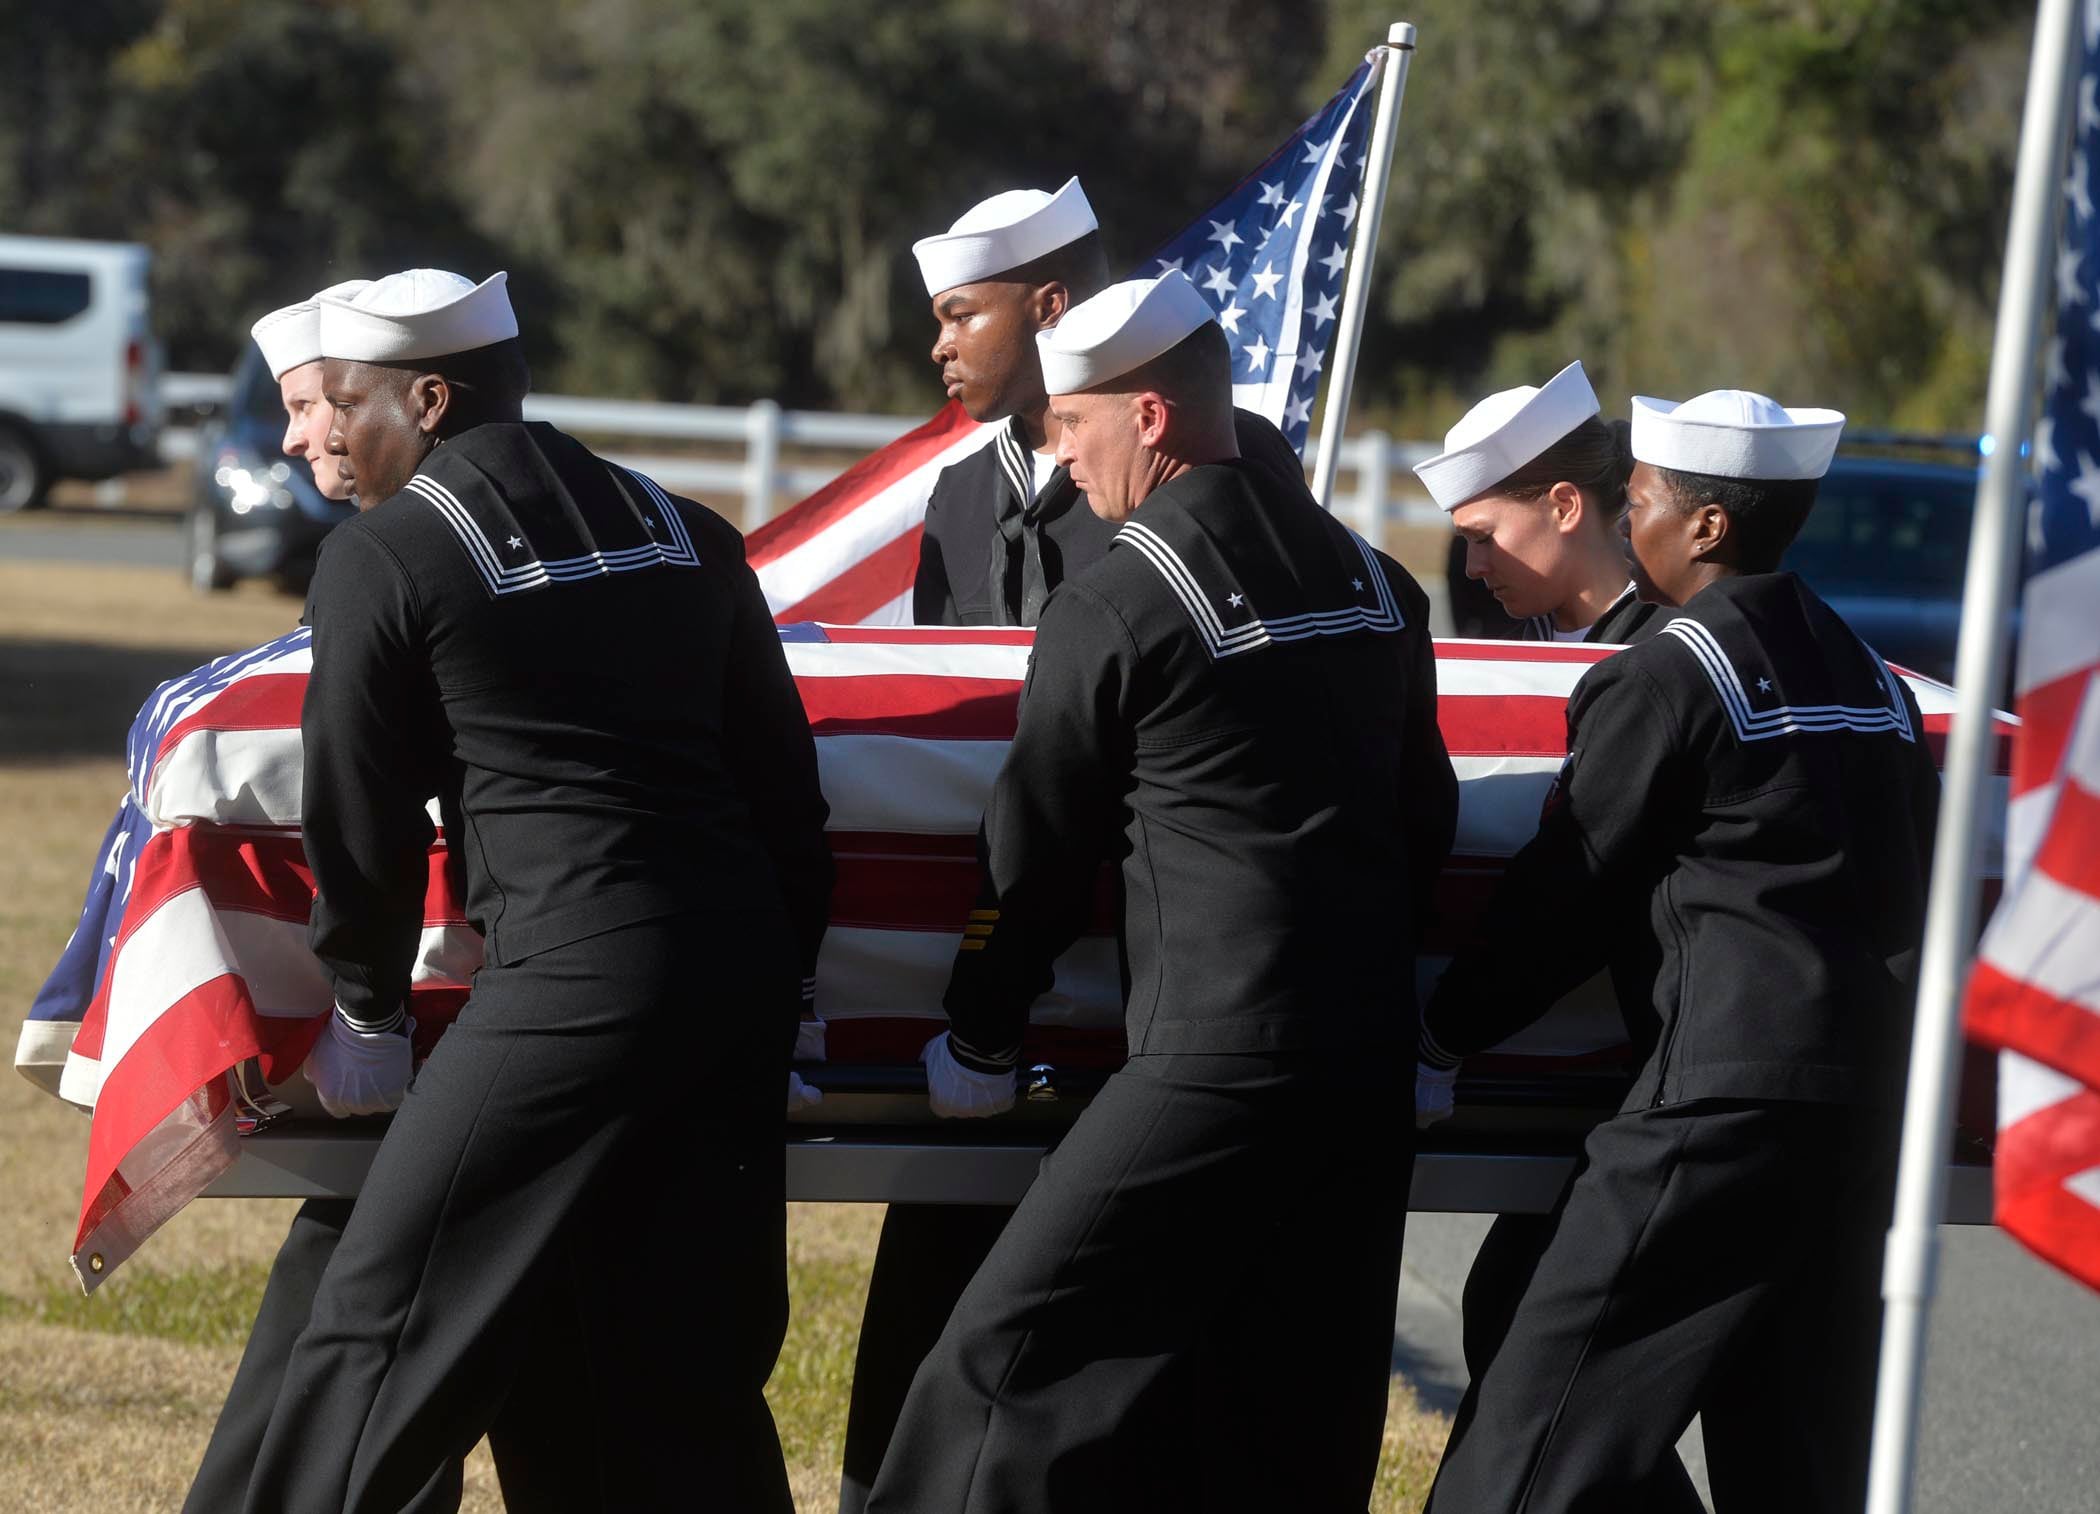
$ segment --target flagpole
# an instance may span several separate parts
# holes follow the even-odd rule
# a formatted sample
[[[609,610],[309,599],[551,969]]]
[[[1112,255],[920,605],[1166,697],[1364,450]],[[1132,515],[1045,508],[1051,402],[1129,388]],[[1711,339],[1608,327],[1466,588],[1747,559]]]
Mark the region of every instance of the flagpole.
[[[1332,493],[1365,317],[1369,282],[1391,171],[1391,160],[1409,66],[1416,43],[1416,27],[1402,21],[1389,27],[1375,120],[1369,147],[1363,198],[1351,250],[1335,340],[1312,491],[1324,507],[1332,509]]]
[[[2005,674],[2009,605],[2026,519],[2022,448],[2034,402],[2035,360],[2053,263],[2056,211],[2074,76],[2081,59],[2072,0],[2040,0],[2030,64],[1987,399],[1986,454],[1977,493],[1964,588],[1955,673],[1956,707],[1949,735],[1925,929],[1894,1207],[1883,1270],[1884,1317],[1867,1500],[1868,1514],[1905,1514],[1910,1508],[1928,1307],[1933,1294],[1961,1036],[1960,1007],[1976,930],[1981,826],[1995,748],[1992,702]]]

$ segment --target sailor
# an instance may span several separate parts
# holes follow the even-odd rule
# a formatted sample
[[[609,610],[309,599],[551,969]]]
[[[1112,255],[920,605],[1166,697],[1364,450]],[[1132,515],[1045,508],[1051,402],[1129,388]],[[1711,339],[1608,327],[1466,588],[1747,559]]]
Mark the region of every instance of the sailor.
[[[519,414],[529,380],[502,274],[481,282],[420,268],[320,302],[330,448],[364,512],[329,536],[311,593],[314,658],[303,719],[305,844],[317,887],[311,938],[337,996],[308,1072],[332,1113],[397,1109],[293,1351],[247,1492],[249,1511],[395,1510],[487,1430],[537,1336],[571,1328],[587,1349],[563,1450],[589,1468],[609,1506],[674,1506],[700,1481],[737,1509],[791,1508],[777,1437],[761,1393],[785,1327],[780,1092],[828,902],[830,868],[809,728],[738,534],[719,518]],[[486,945],[468,1002],[405,1092],[407,989],[423,923],[433,794],[464,873],[467,913]]]
[[[1195,286],[1174,273],[1109,287],[1037,337],[1063,464],[1098,516],[1118,528],[1114,549],[1050,599],[1034,649],[1016,734],[984,816],[981,886],[944,1002],[953,1027],[925,1047],[932,1108],[945,1117],[988,1117],[1010,1108],[1026,1013],[1085,920],[1101,863],[1120,861],[1129,1055],[1044,1165],[918,1374],[869,1504],[874,1510],[1362,1508],[1378,1461],[1411,1150],[1402,1091],[1416,930],[1454,832],[1457,784],[1438,732],[1425,596],[1404,571],[1236,447],[1227,342]]]
[[[970,208],[946,233],[921,239],[912,247],[939,328],[932,354],[948,394],[974,420],[1002,427],[990,445],[943,470],[929,498],[913,595],[913,619],[919,625],[1036,625],[1049,594],[1058,584],[1104,555],[1114,530],[1085,507],[1078,490],[1056,460],[1057,424],[1049,412],[1034,336],[1109,283],[1096,217],[1076,177],[1054,193],[1030,188],[999,193]],[[1234,411],[1241,454],[1296,481],[1304,478],[1299,456],[1274,425],[1252,412]]]
[[[1627,532],[1641,598],[1676,611],[1649,639],[1594,666],[1569,701],[1569,754],[1537,835],[1512,862],[1496,910],[1525,924],[1525,948],[1467,951],[1454,962],[1426,1008],[1419,1057],[1433,1069],[1503,1040],[1605,962],[1645,953],[1647,994],[1626,1008],[1641,1068],[1620,1111],[1596,1128],[1551,1214],[1552,1232],[1497,1350],[1462,1402],[1429,1507],[1434,1510],[1633,1508],[1697,1412],[1717,1507],[1855,1509],[1862,1500],[1879,1315],[1876,1300],[1938,783],[1916,702],[1901,680],[1780,559],[1810,511],[1844,423],[1833,410],[1787,410],[1758,394],[1725,389],[1680,404],[1634,399]]]
[[[312,1198],[303,1202],[275,1259],[242,1358],[184,1505],[185,1514],[214,1514],[239,1507],[297,1335],[309,1318],[315,1291],[353,1210],[351,1199]],[[582,1344],[557,1328],[539,1334],[527,1366],[514,1381],[489,1432],[489,1443],[508,1510],[544,1510],[554,1514],[576,1507],[590,1484],[572,1478],[573,1469],[546,1432],[573,1384]],[[369,285],[367,280],[348,280],[330,286],[313,297],[273,311],[253,324],[250,332],[277,383],[287,419],[282,452],[308,464],[317,491],[332,501],[351,499],[337,456],[326,449],[334,413],[323,396],[318,303],[322,297],[351,297]],[[442,1514],[459,1506],[463,1493],[463,1462],[455,1456],[405,1508],[408,1514]]]
[[[1450,516],[1466,577],[1487,587],[1524,640],[1624,644],[1641,638],[1658,612],[1633,591],[1618,523],[1625,506],[1625,484],[1633,466],[1627,422],[1605,420],[1579,359],[1541,386],[1521,386],[1490,395],[1471,408],[1447,434],[1444,452],[1413,469],[1438,506]]]
[[[913,249],[939,331],[931,354],[948,392],[972,419],[1000,426],[991,443],[942,471],[929,497],[913,597],[916,624],[1035,626],[1051,591],[1105,554],[1116,529],[1094,513],[1055,456],[1059,428],[1048,404],[1035,337],[1110,282],[1096,217],[1076,177],[1054,193],[1028,188],[996,194],[969,209],[946,233],[921,239]],[[914,1373],[1013,1210],[1003,1205],[898,1205],[887,1208],[859,1335],[843,1462],[840,1514],[859,1514]],[[1275,425],[1256,413],[1234,409],[1234,429],[1240,453],[1295,487],[1304,477],[1301,459]]]

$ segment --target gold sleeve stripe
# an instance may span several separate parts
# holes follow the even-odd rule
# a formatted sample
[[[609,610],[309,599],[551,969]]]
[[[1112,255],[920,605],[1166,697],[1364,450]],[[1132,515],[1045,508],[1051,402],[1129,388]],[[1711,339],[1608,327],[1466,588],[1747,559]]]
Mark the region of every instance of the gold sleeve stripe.
[[[988,923],[974,923],[966,926],[965,934],[969,937],[990,937],[995,927]]]
[[[982,951],[986,944],[984,939],[964,939],[960,944],[961,951]]]
[[[1001,916],[1000,910],[993,908],[987,909],[973,909],[968,912],[967,918],[972,921],[997,921]]]

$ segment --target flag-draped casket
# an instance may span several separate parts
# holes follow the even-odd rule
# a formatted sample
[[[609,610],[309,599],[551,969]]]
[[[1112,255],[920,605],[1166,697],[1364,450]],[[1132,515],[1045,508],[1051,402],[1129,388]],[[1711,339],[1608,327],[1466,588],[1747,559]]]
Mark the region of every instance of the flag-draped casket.
[[[76,1263],[90,1287],[235,1160],[239,1143],[229,1071],[253,1057],[272,1083],[292,1078],[332,1000],[327,980],[305,943],[312,888],[299,843],[300,706],[311,655],[301,630],[167,684],[142,711],[132,739],[131,790],[103,852],[81,925],[23,1032],[17,1063],[94,1113]],[[817,985],[832,1063],[910,1064],[939,1023],[941,995],[975,885],[975,830],[1011,733],[1032,637],[1030,631],[797,626],[781,633],[816,738],[838,876]],[[1460,829],[1418,972],[1429,978],[1455,946],[1491,936],[1520,949],[1524,922],[1489,919],[1488,898],[1505,861],[1528,837],[1565,750],[1565,700],[1582,673],[1611,648],[1448,641],[1437,646],[1441,726],[1461,780]],[[1061,960],[1053,989],[1035,1005],[1027,1055],[1069,1066],[1111,1066],[1122,1054],[1112,886],[1105,877],[1090,931]],[[447,875],[441,838],[430,855],[428,903],[411,999],[424,1054],[463,1002],[480,948]],[[1610,1055],[1623,1037],[1614,1007],[1593,985],[1501,1051],[1576,1067]],[[1931,740],[1942,740],[1952,697],[1940,685],[1912,678]]]

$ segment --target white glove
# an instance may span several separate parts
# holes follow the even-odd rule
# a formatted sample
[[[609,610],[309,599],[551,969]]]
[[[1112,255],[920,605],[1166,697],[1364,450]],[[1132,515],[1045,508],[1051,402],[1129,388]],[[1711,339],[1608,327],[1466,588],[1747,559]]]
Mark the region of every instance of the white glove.
[[[353,1029],[339,1013],[330,1013],[328,1026],[307,1056],[303,1070],[317,1092],[323,1108],[335,1118],[386,1113],[396,1109],[402,1103],[412,1074],[412,1018],[399,1029],[367,1034]]]
[[[983,1073],[962,1066],[953,1055],[946,1032],[926,1043],[920,1058],[926,1069],[930,1110],[941,1118],[980,1118],[1000,1114],[1012,1108],[1016,1097],[1016,1074],[1012,1068],[1000,1073]]]
[[[786,1112],[792,1114],[802,1109],[813,1107],[822,1102],[823,1098],[822,1090],[804,1081],[797,1073],[790,1071],[787,1076]]]
[[[1418,1062],[1415,1083],[1415,1123],[1418,1130],[1424,1130],[1441,1121],[1450,1118],[1454,1112],[1454,1091],[1459,1067],[1437,1068]]]
[[[792,1057],[796,1061],[820,1061],[826,1059],[826,1034],[827,1022],[820,1018],[799,1021]]]

